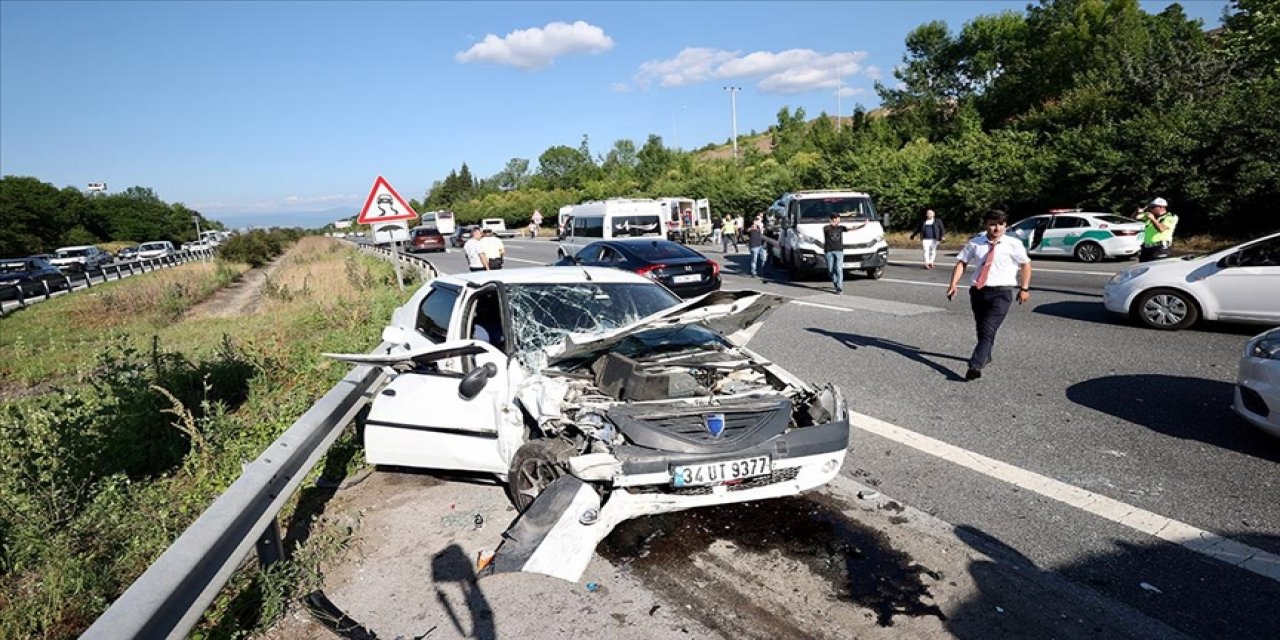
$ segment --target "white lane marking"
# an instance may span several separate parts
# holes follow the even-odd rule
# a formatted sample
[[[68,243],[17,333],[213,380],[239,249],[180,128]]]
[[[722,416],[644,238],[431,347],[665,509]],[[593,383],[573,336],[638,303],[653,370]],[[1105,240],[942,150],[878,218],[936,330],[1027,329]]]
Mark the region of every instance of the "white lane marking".
[[[950,285],[947,283],[940,283],[908,280],[889,278],[881,278],[881,281],[888,282],[929,286],[946,288]],[[964,289],[970,288],[966,285],[961,285],[957,288]]]
[[[850,423],[855,427],[1002,481],[1039,494],[1119,524],[1279,582],[1280,578],[1280,556],[1166,517],[961,448],[860,413],[850,412]]]
[[[1109,277],[1117,272],[1106,272],[1082,270],[1060,269],[1046,268],[1037,266],[1033,260],[1033,272],[1044,272],[1074,274],[1102,276]],[[896,259],[889,262],[890,265],[922,265],[926,263],[920,261],[905,261]],[[942,267],[948,271],[954,268],[954,263]]]
[[[524,263],[542,265],[546,266],[546,262],[516,258],[510,256],[506,256],[505,260]]]
[[[806,306],[846,312],[850,311],[853,309],[843,307],[813,303],[794,299],[790,299],[790,303],[802,306]]]

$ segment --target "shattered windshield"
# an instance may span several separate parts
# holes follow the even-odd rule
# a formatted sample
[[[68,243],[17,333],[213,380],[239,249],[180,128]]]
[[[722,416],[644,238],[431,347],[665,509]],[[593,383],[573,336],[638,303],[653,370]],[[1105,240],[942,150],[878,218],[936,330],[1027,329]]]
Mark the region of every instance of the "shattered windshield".
[[[647,283],[600,283],[585,282],[568,284],[508,284],[508,295],[517,348],[527,365],[539,370],[545,361],[544,349],[558,345],[570,334],[602,334],[625,326],[679,303],[679,299],[660,285]]]

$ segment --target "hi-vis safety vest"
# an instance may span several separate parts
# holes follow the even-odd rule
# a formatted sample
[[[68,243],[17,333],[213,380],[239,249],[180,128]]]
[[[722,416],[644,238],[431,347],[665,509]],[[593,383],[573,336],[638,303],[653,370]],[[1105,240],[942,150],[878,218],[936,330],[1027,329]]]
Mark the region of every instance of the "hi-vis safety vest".
[[[1161,224],[1166,227],[1164,231],[1158,231],[1150,219],[1147,220],[1144,230],[1143,245],[1149,246],[1161,243],[1171,243],[1173,238],[1174,231],[1178,221],[1178,217],[1170,212],[1167,212],[1157,218]]]

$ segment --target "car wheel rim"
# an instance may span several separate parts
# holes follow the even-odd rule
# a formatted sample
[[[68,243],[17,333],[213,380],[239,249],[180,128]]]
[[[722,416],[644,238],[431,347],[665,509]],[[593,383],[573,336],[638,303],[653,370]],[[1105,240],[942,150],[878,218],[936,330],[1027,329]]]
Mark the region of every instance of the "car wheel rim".
[[[1097,262],[1101,257],[1100,252],[1101,254],[1100,248],[1094,245],[1086,245],[1080,248],[1081,255],[1081,259],[1086,262]]]
[[[1153,324],[1160,326],[1169,326],[1178,324],[1186,318],[1188,313],[1188,308],[1185,302],[1180,297],[1164,294],[1154,296],[1144,304],[1143,310],[1144,316]]]
[[[546,487],[560,475],[556,466],[546,460],[527,460],[519,469],[516,480],[516,493],[523,498],[526,505],[531,503]]]

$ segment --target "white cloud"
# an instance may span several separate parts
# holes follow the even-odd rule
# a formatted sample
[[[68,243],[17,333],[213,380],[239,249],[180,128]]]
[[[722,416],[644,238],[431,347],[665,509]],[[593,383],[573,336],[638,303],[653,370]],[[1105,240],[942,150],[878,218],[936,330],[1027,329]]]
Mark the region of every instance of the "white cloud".
[[[626,83],[619,82],[615,82],[610,85],[611,91],[619,93],[626,93],[632,91],[632,88]]]
[[[360,196],[354,195],[337,194],[333,195],[311,196],[303,196],[291,195],[285,198],[285,204],[290,205],[300,205],[323,204],[339,202],[347,202],[356,200]]]
[[[710,79],[717,68],[736,57],[738,53],[708,48],[685,48],[674,58],[667,60],[655,60],[642,63],[634,79],[637,86],[643,89],[649,87],[655,79],[664,87],[685,86]]]
[[[745,54],[709,48],[686,48],[673,58],[643,62],[633,79],[636,86],[647,89],[655,80],[663,87],[682,86],[710,80],[731,80],[757,78],[756,88],[763,93],[793,94],[822,89],[833,89],[843,84],[843,78],[861,74],[878,78],[879,70],[874,67],[863,68],[861,62],[868,54],[864,51],[824,54],[808,49],[793,49],[776,52],[758,51]]]
[[[864,94],[867,92],[865,88],[859,87],[853,87],[843,86],[836,93],[841,97],[850,97]]]
[[[334,194],[332,195],[306,196],[292,195],[279,199],[243,202],[214,201],[194,204],[192,208],[205,213],[215,213],[221,211],[242,212],[246,213],[261,212],[273,212],[295,210],[302,208],[322,206],[338,207],[343,205],[360,206],[360,195]]]
[[[465,51],[456,54],[455,59],[460,63],[483,62],[516,67],[525,70],[534,70],[551,65],[557,57],[583,53],[594,54],[611,50],[615,42],[600,28],[581,20],[571,24],[560,22],[552,22],[541,28],[536,27],[514,31],[502,37],[491,34]]]

